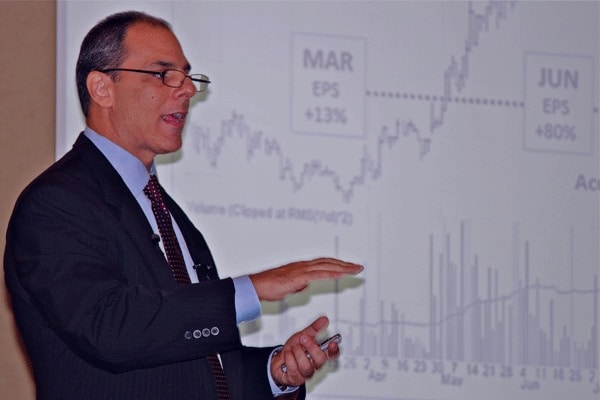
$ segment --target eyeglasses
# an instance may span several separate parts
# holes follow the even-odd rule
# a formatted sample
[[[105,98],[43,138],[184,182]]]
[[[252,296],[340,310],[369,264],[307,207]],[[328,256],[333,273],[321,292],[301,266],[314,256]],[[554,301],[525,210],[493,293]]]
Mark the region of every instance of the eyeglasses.
[[[145,70],[121,68],[111,68],[107,69],[99,70],[99,72],[106,73],[116,71],[123,71],[149,74],[154,75],[162,80],[163,84],[169,87],[178,88],[182,86],[186,78],[189,78],[193,82],[197,92],[203,92],[207,89],[210,82],[208,76],[201,74],[197,74],[187,75],[182,71],[174,69],[168,69],[161,72]]]

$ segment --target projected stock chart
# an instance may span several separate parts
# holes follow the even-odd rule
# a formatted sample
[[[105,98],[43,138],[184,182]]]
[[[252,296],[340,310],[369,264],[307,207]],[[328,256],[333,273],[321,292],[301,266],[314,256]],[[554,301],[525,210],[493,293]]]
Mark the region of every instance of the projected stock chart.
[[[313,377],[307,387],[311,399],[598,399],[600,395],[599,365],[600,229],[599,99],[600,9],[598,2],[132,2],[125,5],[103,2],[62,2],[59,15],[64,21],[65,97],[58,100],[59,154],[67,150],[83,126],[71,81],[80,39],[97,20],[114,11],[137,8],[170,20],[195,71],[211,77],[210,90],[194,98],[181,152],[158,159],[160,180],[206,236],[223,277],[244,274],[303,258],[334,256],[365,264],[365,271],[359,277],[315,283],[308,290],[276,303],[264,303],[261,319],[240,326],[246,345],[276,345],[323,313],[330,318],[329,334],[342,333],[342,355]]]

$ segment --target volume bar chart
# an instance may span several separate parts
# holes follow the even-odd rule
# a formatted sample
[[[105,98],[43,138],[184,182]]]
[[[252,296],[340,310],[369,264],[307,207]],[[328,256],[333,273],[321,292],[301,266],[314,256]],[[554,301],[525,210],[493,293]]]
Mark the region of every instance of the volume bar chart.
[[[541,282],[540,278],[531,279],[529,267],[529,242],[523,242],[523,279],[517,281],[515,288],[505,293],[499,293],[500,270],[492,267],[483,268],[476,254],[472,259],[466,259],[470,226],[468,222],[462,222],[460,230],[461,252],[458,263],[450,257],[450,235],[446,240],[441,251],[436,252],[433,234],[429,238],[430,249],[429,272],[429,318],[425,321],[411,321],[406,319],[399,306],[391,302],[387,305],[382,304],[379,311],[380,319],[376,324],[368,324],[365,317],[362,321],[337,320],[337,324],[347,327],[349,333],[345,339],[345,349],[355,355],[375,355],[393,357],[414,357],[432,359],[588,368],[598,369],[598,274],[590,278],[590,288],[572,288],[562,289],[556,284]],[[571,309],[566,318],[561,318],[556,311],[559,303],[572,304],[573,297],[579,297],[579,304],[586,304],[589,317],[588,338],[578,341],[571,336],[570,316],[582,311]],[[361,299],[361,316],[366,316],[365,300]],[[419,333],[412,336],[407,333],[409,329]],[[542,303],[542,297],[550,298],[546,303]],[[483,280],[486,285],[478,285]]]
[[[534,368],[537,374],[550,374],[552,379],[563,379],[568,382],[587,380],[596,386],[599,354],[598,329],[599,297],[598,274],[594,273],[586,279],[588,287],[575,287],[567,278],[560,282],[547,282],[532,272],[532,243],[528,240],[521,240],[519,226],[512,226],[513,265],[492,266],[471,249],[471,224],[467,221],[461,221],[457,248],[452,235],[446,234],[436,241],[433,233],[427,237],[429,250],[427,270],[428,290],[425,307],[429,314],[416,319],[410,305],[405,306],[393,301],[378,300],[377,311],[364,293],[359,302],[357,314],[361,320],[336,319],[334,323],[344,335],[344,355],[353,358],[366,358],[397,359],[399,366],[415,371],[406,360],[419,360],[425,370],[425,363],[431,362],[435,371],[436,362],[452,363],[455,372],[462,364],[466,376],[473,373],[473,366],[498,366],[503,377],[516,377],[518,369],[524,378],[528,368]],[[563,265],[566,275],[574,276],[576,265]],[[563,247],[573,252],[573,239]],[[574,324],[574,314],[579,320]],[[453,255],[451,249],[459,249]],[[570,254],[567,259],[575,258]]]

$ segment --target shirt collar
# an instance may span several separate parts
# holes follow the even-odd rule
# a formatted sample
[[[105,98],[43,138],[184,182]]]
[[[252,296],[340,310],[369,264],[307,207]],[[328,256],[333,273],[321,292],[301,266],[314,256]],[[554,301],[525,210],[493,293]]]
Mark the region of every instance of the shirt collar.
[[[148,181],[150,174],[156,174],[156,169],[153,161],[149,172],[139,159],[118,145],[86,126],[84,134],[102,153],[116,170],[119,174],[131,192],[135,195],[142,192]]]

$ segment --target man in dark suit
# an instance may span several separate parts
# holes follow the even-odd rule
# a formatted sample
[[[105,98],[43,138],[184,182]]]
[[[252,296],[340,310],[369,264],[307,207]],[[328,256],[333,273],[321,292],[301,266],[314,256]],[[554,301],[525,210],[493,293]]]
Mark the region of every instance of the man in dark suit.
[[[32,364],[39,399],[75,400],[90,399],[177,399],[219,399],[221,377],[210,360],[215,360],[223,367],[229,399],[265,399],[281,396],[304,398],[304,382],[331,357],[340,354],[335,342],[324,352],[317,346],[316,335],[328,325],[327,317],[321,317],[288,339],[283,346],[268,348],[246,347],[241,342],[237,324],[260,315],[260,300],[275,301],[305,288],[312,280],[337,278],[362,271],[359,265],[328,258],[296,262],[243,277],[220,279],[204,238],[178,206],[161,188],[155,189],[163,196],[174,242],[168,241],[145,188],[150,176],[155,174],[154,156],[178,150],[182,144],[182,131],[192,95],[205,89],[209,79],[202,75],[189,75],[190,66],[167,22],[141,13],[129,12],[110,16],[95,26],[83,41],[77,66],[77,85],[87,127],[74,144],[74,148],[31,183],[21,194],[9,223],[5,256],[5,274],[15,316]],[[183,267],[186,283],[179,282],[171,257],[174,247]]]

